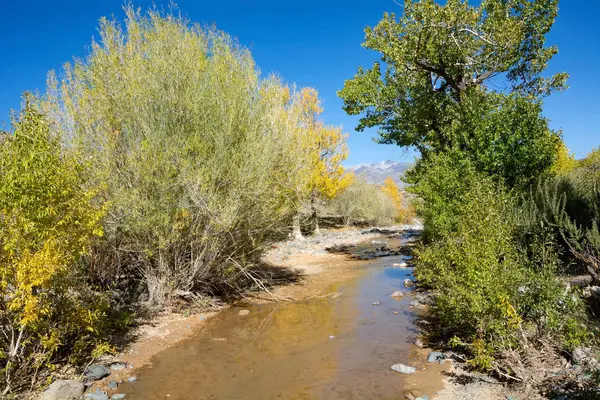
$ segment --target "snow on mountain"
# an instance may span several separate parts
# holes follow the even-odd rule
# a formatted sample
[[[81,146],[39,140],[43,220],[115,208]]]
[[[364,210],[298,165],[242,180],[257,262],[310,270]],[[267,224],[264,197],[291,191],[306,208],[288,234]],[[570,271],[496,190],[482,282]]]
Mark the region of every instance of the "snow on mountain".
[[[387,177],[391,177],[400,187],[404,187],[405,183],[401,181],[401,177],[405,170],[412,166],[412,163],[404,162],[396,162],[391,160],[387,160],[376,163],[368,164],[365,163],[353,166],[347,167],[348,170],[354,171],[356,175],[364,177],[369,183],[378,184],[382,184]]]

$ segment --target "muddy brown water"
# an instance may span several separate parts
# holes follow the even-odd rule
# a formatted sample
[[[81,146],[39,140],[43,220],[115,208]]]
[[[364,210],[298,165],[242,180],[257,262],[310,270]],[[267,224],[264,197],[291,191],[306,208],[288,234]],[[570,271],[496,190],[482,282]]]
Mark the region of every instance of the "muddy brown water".
[[[404,399],[406,392],[419,385],[419,394],[432,396],[442,383],[439,374],[421,371],[426,353],[412,345],[418,333],[414,325],[415,314],[409,304],[414,298],[408,295],[398,301],[389,296],[398,289],[409,294],[410,289],[404,288],[404,279],[412,277],[412,270],[392,266],[405,260],[403,255],[373,259],[360,264],[355,277],[351,281],[333,285],[328,292],[337,292],[336,296],[299,302],[256,305],[243,307],[251,312],[246,316],[238,316],[239,308],[234,307],[224,311],[209,321],[206,328],[191,339],[164,350],[152,359],[152,364],[136,371],[137,380],[134,384],[124,383],[118,390],[132,399],[197,399],[263,400],[268,399]],[[404,376],[389,370],[394,363],[412,364],[420,369],[415,376]],[[370,243],[356,247],[355,253],[363,253],[377,246]],[[393,248],[401,244],[400,240],[381,239]]]

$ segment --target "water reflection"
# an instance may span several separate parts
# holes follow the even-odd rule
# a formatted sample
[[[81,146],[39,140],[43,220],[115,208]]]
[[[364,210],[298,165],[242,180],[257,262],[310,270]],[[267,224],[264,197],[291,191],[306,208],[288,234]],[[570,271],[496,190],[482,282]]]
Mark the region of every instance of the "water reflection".
[[[409,299],[397,301],[388,297],[396,290],[409,290],[402,287],[402,282],[411,271],[388,266],[401,261],[403,257],[389,257],[368,262],[355,280],[341,286],[332,287],[331,291],[344,292],[336,299],[327,298],[295,303],[270,304],[250,307],[250,316],[237,316],[238,309],[227,310],[212,320],[206,330],[190,340],[163,352],[153,359],[153,365],[138,371],[139,382],[122,388],[133,399],[290,399],[402,399],[403,377],[389,371],[389,366],[408,357],[409,343],[414,336],[411,313],[407,312]]]

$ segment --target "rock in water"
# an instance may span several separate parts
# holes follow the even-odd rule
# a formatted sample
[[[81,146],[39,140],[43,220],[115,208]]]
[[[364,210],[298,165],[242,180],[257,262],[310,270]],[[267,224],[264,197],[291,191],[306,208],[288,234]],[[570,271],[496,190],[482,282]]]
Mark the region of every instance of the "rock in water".
[[[438,362],[442,363],[445,359],[446,358],[445,354],[444,354],[440,352],[434,352],[436,351],[432,352],[431,352],[428,357],[428,362],[431,363]]]
[[[98,388],[96,391],[89,393],[85,395],[85,400],[109,400],[107,393],[102,391]]]
[[[89,380],[99,380],[110,375],[110,370],[103,365],[99,364],[92,364],[86,368],[84,373],[84,377]]]
[[[414,282],[410,279],[405,279],[404,282],[404,286],[408,288],[410,288],[414,286]]]
[[[391,366],[391,370],[392,370],[399,373],[409,375],[413,374],[416,372],[416,368],[409,366],[408,366],[401,364],[396,364]]]
[[[400,291],[398,291],[394,292],[391,296],[393,298],[397,298],[395,299],[401,298],[405,295]]]
[[[84,392],[84,385],[82,382],[71,380],[55,380],[42,395],[40,399],[43,400],[71,400],[80,399]]]
[[[238,313],[239,316],[246,316],[250,314],[250,311],[248,310],[240,310]]]

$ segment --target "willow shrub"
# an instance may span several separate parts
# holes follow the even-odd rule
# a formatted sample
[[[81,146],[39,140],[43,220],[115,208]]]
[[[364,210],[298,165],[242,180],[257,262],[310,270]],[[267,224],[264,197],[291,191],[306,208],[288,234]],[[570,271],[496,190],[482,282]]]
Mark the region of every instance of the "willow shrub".
[[[100,340],[104,323],[105,300],[89,291],[80,274],[79,261],[88,251],[91,238],[103,234],[99,222],[105,210],[94,200],[96,191],[83,189],[83,176],[84,166],[74,157],[63,150],[57,137],[51,134],[48,124],[42,115],[29,102],[14,124],[14,134],[0,138],[0,373],[3,379],[4,393],[21,389],[26,384],[34,385],[39,377],[37,372],[66,356],[75,357],[87,350]]]
[[[472,366],[484,369],[491,368],[495,357],[503,350],[518,348],[526,332],[553,336],[569,349],[586,340],[584,307],[578,295],[557,280],[556,274],[560,264],[556,246],[551,235],[539,232],[525,244],[521,242],[517,231],[520,211],[516,207],[515,195],[483,175],[472,173],[467,164],[459,165],[441,155],[436,166],[426,173],[416,189],[422,198],[427,224],[433,222],[429,227],[429,242],[418,249],[416,275],[420,284],[434,288],[435,301],[431,309],[432,316],[437,320],[436,331],[451,344],[461,344],[472,354]],[[461,177],[460,181],[453,181],[457,174]]]
[[[111,207],[103,223],[106,237],[96,246],[92,261],[93,272],[103,283],[116,276],[140,276],[151,304],[162,304],[174,295],[191,292],[210,295],[236,294],[246,283],[254,284],[251,270],[266,240],[286,230],[306,183],[302,167],[306,157],[299,143],[298,94],[285,88],[274,78],[262,78],[248,50],[220,31],[189,24],[185,19],[152,11],[145,14],[127,7],[125,23],[101,19],[100,41],[92,43],[91,51],[86,58],[66,66],[60,83],[51,73],[46,106],[68,145],[78,149],[93,166],[89,178],[90,182],[107,183],[106,198]]]
[[[327,204],[330,211],[341,217],[346,225],[357,224],[371,224],[382,225],[394,223],[398,213],[397,206],[393,197],[381,190],[381,186],[368,183],[362,176],[356,176],[345,190]]]

